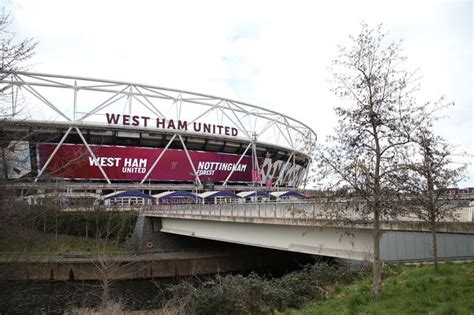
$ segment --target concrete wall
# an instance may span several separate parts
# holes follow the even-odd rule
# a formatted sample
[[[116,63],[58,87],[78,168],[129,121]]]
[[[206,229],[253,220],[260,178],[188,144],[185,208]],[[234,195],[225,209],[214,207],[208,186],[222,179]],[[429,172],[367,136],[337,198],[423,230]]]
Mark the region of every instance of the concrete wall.
[[[166,251],[192,250],[197,249],[217,250],[240,249],[237,245],[218,242],[210,240],[193,238],[193,237],[186,236],[161,232],[162,226],[162,219],[157,217],[152,217],[138,216],[136,224],[132,238],[127,243],[127,249],[133,251],[138,254]],[[147,247],[147,243],[151,243],[154,245],[151,247]]]
[[[67,280],[71,281],[84,280],[100,280],[103,276],[103,271],[108,273],[107,278],[116,280],[123,279],[157,278],[194,275],[245,270],[255,270],[288,265],[296,261],[308,262],[308,256],[297,255],[255,248],[245,251],[223,252],[210,252],[202,251],[136,256],[122,256],[108,257],[106,261],[106,267],[101,265],[98,261],[93,259],[71,259],[47,257],[31,257],[26,261],[19,259],[14,259],[7,262],[4,258],[0,263],[0,279],[5,280]]]
[[[432,260],[432,238],[431,233],[424,232],[394,231],[384,231],[381,242],[381,256],[383,261],[398,261],[421,260]],[[474,234],[458,234],[438,233],[437,237],[438,255],[440,259],[453,259],[474,258]]]
[[[128,243],[129,249],[133,249],[137,253],[143,253],[157,251],[163,251],[183,249],[187,249],[192,248],[191,243],[184,240],[180,236],[167,234],[160,232],[161,226],[161,219],[142,216],[138,216],[132,239]]]

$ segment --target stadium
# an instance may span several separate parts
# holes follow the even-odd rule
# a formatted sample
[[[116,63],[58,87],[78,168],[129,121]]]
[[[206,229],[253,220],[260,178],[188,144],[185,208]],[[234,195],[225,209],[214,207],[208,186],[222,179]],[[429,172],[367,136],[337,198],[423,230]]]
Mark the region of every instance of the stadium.
[[[210,190],[239,192],[253,190],[279,191],[284,190],[292,191],[306,186],[311,162],[311,155],[317,139],[315,132],[305,124],[284,114],[260,107],[229,99],[187,91],[134,83],[79,77],[23,72],[1,73],[0,87],[3,92],[1,136],[2,142],[2,167],[0,174],[5,185],[22,195],[48,192],[59,189],[69,193],[90,193],[103,194],[132,189],[143,192],[156,193],[173,190],[194,191]]]

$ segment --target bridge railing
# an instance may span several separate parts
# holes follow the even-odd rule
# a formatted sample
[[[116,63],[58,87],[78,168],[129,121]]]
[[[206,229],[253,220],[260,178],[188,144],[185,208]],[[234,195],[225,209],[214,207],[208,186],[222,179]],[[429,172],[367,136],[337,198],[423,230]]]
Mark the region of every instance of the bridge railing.
[[[147,205],[119,206],[106,207],[102,206],[98,207],[70,207],[64,211],[89,211],[94,210],[117,211],[131,211],[148,212],[153,215],[172,216],[201,216],[224,217],[275,218],[310,219],[335,219],[354,220],[367,219],[371,215],[361,215],[355,208],[344,204],[344,202],[330,204],[326,202],[312,199],[308,200],[274,201],[270,202],[205,204],[200,203],[192,204],[169,204]],[[470,206],[461,208],[454,213],[454,217],[445,219],[446,222],[454,221],[463,222],[474,222],[474,204],[472,201]],[[395,219],[405,221],[421,221],[415,213],[403,213]],[[336,207],[338,211],[333,211]]]
[[[353,208],[349,207],[343,210],[339,207],[338,211],[331,211],[331,206],[325,203],[321,203],[305,200],[307,201],[285,201],[262,203],[241,203],[205,204],[170,204],[148,205],[142,207],[140,211],[146,211],[156,215],[171,216],[192,216],[225,217],[271,218],[312,219],[331,219],[340,218],[352,220],[359,220],[362,218],[360,213]],[[445,219],[444,221],[472,222],[474,217],[472,208],[467,207],[457,210],[452,218]],[[398,216],[397,219],[403,221],[421,221],[415,213],[405,213]]]
[[[331,216],[324,206],[313,202],[279,202],[277,203],[254,203],[236,204],[232,203],[214,204],[200,204],[178,205],[165,204],[144,206],[142,211],[148,211],[158,215],[201,216],[232,217],[275,218],[326,218]]]

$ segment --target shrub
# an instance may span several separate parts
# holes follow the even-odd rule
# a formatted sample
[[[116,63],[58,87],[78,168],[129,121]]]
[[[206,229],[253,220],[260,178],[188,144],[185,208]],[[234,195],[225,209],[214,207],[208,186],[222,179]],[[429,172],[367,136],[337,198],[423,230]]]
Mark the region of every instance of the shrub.
[[[324,287],[353,280],[355,273],[326,264],[317,264],[313,266],[305,266],[303,270],[290,273],[280,278],[274,279],[268,279],[251,272],[248,276],[234,275],[218,276],[211,280],[198,284],[187,282],[170,287],[168,305],[170,300],[177,301],[182,305],[178,313],[189,314],[268,314],[283,310],[290,307],[299,307],[310,301],[324,298],[327,292]]]
[[[133,231],[138,213],[128,211],[122,212],[100,211],[102,210],[88,211],[61,211],[57,209],[41,206],[24,209],[17,212],[18,221],[23,222],[24,227],[33,228],[42,232],[64,234],[81,237],[102,238],[107,238],[119,242],[123,242]]]
[[[459,312],[456,306],[452,304],[448,304],[444,306],[443,306],[438,313],[438,314],[443,315],[455,315],[459,314]]]

